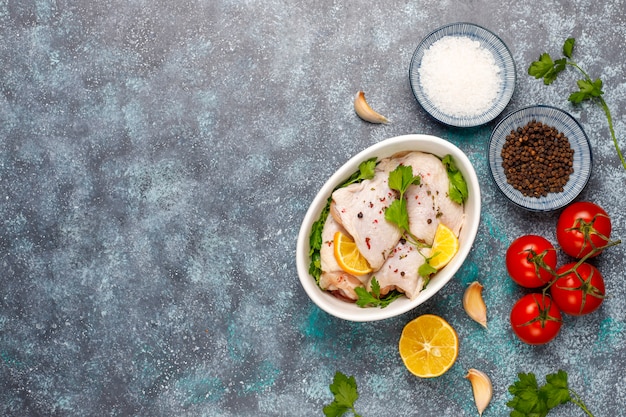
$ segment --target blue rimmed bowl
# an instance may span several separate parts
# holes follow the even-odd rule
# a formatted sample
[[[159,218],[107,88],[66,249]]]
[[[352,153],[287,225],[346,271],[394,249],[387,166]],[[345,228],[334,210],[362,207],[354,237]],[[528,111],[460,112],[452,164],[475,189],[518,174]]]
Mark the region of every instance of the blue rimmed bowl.
[[[496,118],[505,108],[509,102],[514,92],[516,80],[516,71],[513,58],[508,48],[500,38],[490,31],[480,26],[470,23],[461,22],[447,25],[434,30],[422,40],[414,52],[409,69],[409,79],[414,96],[427,113],[437,120],[448,125],[458,127],[473,127],[485,124]],[[425,93],[420,78],[420,69],[425,52],[436,42],[447,36],[465,37],[480,43],[481,47],[486,49],[492,53],[496,64],[500,67],[501,87],[495,99],[487,109],[480,114],[471,116],[460,116],[446,113],[437,107]]]
[[[576,199],[585,187],[589,180],[592,168],[592,150],[587,136],[580,124],[567,112],[552,106],[536,105],[514,111],[505,116],[496,126],[492,132],[488,148],[488,158],[491,175],[499,190],[513,203],[520,207],[533,211],[550,211],[559,209],[564,207]],[[507,136],[514,130],[525,125],[533,120],[554,127],[568,138],[571,147],[574,151],[573,162],[573,171],[563,191],[558,193],[549,193],[544,197],[525,196],[508,183],[502,164],[503,160],[501,154]]]

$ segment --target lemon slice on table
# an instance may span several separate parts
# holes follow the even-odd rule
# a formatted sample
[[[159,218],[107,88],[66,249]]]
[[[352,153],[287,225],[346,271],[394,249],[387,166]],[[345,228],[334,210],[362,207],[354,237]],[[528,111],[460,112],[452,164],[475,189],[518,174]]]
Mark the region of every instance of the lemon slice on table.
[[[356,276],[360,276],[372,272],[372,270],[368,262],[359,251],[355,242],[350,236],[339,231],[337,231],[334,236],[334,255],[337,262],[343,271]]]
[[[458,239],[452,230],[443,224],[439,223],[435,234],[431,252],[434,256],[429,260],[429,264],[436,269],[440,269],[449,263],[458,251],[459,247],[459,243]]]
[[[442,375],[452,367],[458,357],[459,345],[457,333],[447,321],[437,315],[427,314],[418,317],[405,325],[399,341],[399,352],[406,368],[415,375],[422,378],[430,378]]]

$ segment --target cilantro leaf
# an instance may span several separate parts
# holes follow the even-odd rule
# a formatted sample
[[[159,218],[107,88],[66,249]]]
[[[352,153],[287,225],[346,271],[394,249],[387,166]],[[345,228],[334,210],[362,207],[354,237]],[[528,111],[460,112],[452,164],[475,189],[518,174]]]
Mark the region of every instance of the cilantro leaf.
[[[333,402],[323,407],[323,412],[326,417],[338,417],[342,416],[347,412],[349,411],[349,408],[341,405],[335,402]]]
[[[462,174],[457,168],[451,155],[447,155],[442,159],[442,163],[446,166],[449,180],[449,191],[448,189],[449,196],[453,201],[462,205],[469,195],[467,184]]]
[[[562,369],[557,372],[558,373],[546,375],[546,379],[547,383],[539,390],[546,396],[548,408],[553,408],[557,406],[571,401],[567,379],[567,375]]]
[[[418,274],[423,277],[426,278],[431,277],[429,276],[437,272],[437,269],[433,268],[428,262],[424,262],[418,269]]]
[[[554,407],[571,402],[581,408],[589,417],[594,417],[577,394],[569,388],[567,380],[567,372],[560,370],[556,373],[546,375],[546,383],[540,387],[533,373],[518,373],[518,379],[509,388],[509,392],[514,396],[506,405],[513,410],[509,413],[511,417],[545,417]]]
[[[356,304],[360,307],[368,307],[368,306],[384,308],[388,306],[393,301],[402,296],[402,293],[394,290],[382,297],[380,295],[380,284],[374,276],[370,282],[371,290],[369,293],[364,287],[358,287],[354,289],[358,297]]]
[[[421,176],[413,176],[413,171],[411,166],[398,165],[396,169],[389,174],[389,179],[388,183],[390,188],[399,192],[403,195],[411,184],[419,185],[421,180]]]
[[[330,386],[330,391],[334,394],[336,403],[346,407],[351,408],[358,397],[357,385],[354,376],[348,377],[340,372],[336,372],[333,382]]]
[[[354,402],[359,398],[356,381],[353,375],[349,377],[338,371],[337,371],[332,382],[329,387],[331,392],[334,396],[334,400],[323,408],[324,415],[327,417],[339,417],[350,411],[356,416],[358,416],[354,407]]]
[[[575,43],[575,39],[573,38],[569,38],[564,42],[563,49],[563,53],[567,58],[572,59],[573,50]]]
[[[559,73],[565,69],[566,65],[566,59],[560,59],[553,61],[551,56],[547,53],[543,53],[537,61],[532,62],[528,70],[528,74],[538,79],[543,78],[544,84],[549,85],[556,79]]]
[[[568,100],[575,104],[577,104],[585,100],[588,100],[596,97],[600,97],[603,93],[602,88],[603,83],[599,78],[594,81],[586,80],[578,80],[577,84],[579,88],[579,91],[571,93]]]
[[[367,179],[371,179],[374,177],[377,158],[374,157],[360,163],[358,168],[359,170],[355,172],[345,181],[341,185],[335,188],[342,188],[354,183],[360,182]]]
[[[318,283],[321,276],[321,259],[320,252],[322,244],[322,234],[323,228],[329,214],[331,199],[329,196],[327,203],[320,213],[320,217],[312,224],[311,231],[309,238],[309,244],[310,248],[309,253],[311,260],[309,267],[309,272],[311,276],[315,278],[316,282]]]
[[[385,218],[386,220],[395,224],[403,231],[409,231],[409,220],[408,211],[406,205],[406,200],[403,198],[399,200],[394,200],[385,211]]]
[[[538,79],[543,78],[544,84],[549,85],[555,80],[558,74],[568,66],[575,68],[583,75],[583,79],[576,82],[580,90],[571,93],[567,99],[574,104],[578,104],[586,100],[595,99],[593,101],[601,107],[606,117],[609,129],[617,155],[623,166],[626,170],[626,159],[622,153],[619,142],[615,134],[611,113],[607,104],[603,98],[602,83],[600,79],[593,80],[577,63],[572,60],[575,43],[575,38],[568,38],[564,43],[562,48],[563,58],[553,61],[551,56],[547,53],[541,54],[539,60],[532,62],[528,69],[528,74]]]
[[[389,173],[388,184],[391,189],[399,192],[399,198],[393,201],[385,211],[385,219],[390,222],[395,224],[400,228],[402,233],[406,233],[410,234],[409,227],[409,217],[404,194],[410,185],[419,185],[422,177],[413,175],[413,171],[411,166],[398,165],[394,170]]]

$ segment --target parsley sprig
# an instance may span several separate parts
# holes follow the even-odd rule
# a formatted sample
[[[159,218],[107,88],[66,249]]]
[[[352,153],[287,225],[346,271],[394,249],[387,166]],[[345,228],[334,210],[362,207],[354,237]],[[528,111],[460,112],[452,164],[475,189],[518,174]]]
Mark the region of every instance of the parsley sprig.
[[[365,287],[356,287],[355,291],[358,297],[356,304],[360,307],[376,307],[385,308],[392,302],[401,296],[403,294],[394,290],[381,297],[380,290],[380,285],[376,278],[372,277],[370,285],[372,290],[368,292]]]
[[[323,412],[326,417],[339,417],[349,412],[350,412],[356,417],[361,417],[356,411],[354,405],[359,396],[356,381],[353,376],[348,377],[339,371],[337,371],[332,382],[329,387],[331,392],[334,396],[334,400],[323,408]]]
[[[462,174],[458,169],[451,155],[447,154],[442,160],[442,162],[446,168],[449,180],[449,189],[448,193],[451,200],[459,204],[463,204],[468,196],[468,186]]]
[[[407,202],[404,195],[410,185],[419,185],[422,177],[413,175],[412,166],[398,165],[396,169],[390,172],[388,182],[388,186],[399,193],[399,197],[391,203],[385,211],[385,219],[388,221],[397,225],[403,235],[408,235],[416,243],[418,239],[409,231],[409,217],[407,207]]]
[[[549,85],[556,80],[557,76],[569,66],[578,70],[584,77],[577,81],[578,91],[573,91],[567,99],[575,105],[587,100],[595,102],[602,108],[608,121],[608,125],[616,151],[625,170],[626,168],[626,161],[620,149],[614,130],[611,113],[607,104],[602,96],[604,94],[602,81],[599,77],[594,80],[572,59],[575,42],[575,38],[568,38],[565,42],[562,49],[564,57],[554,60],[547,52],[540,55],[539,60],[532,62],[528,70],[528,74],[538,79],[543,79],[544,85]]]
[[[385,212],[385,219],[392,223],[396,224],[407,241],[418,248],[427,246],[411,233],[409,227],[409,218],[406,199],[404,195],[410,185],[419,185],[422,177],[413,175],[413,171],[411,166],[399,165],[394,171],[390,172],[388,183],[389,187],[399,193],[399,197],[391,203]],[[438,271],[428,263],[429,257],[418,269],[418,274],[427,280],[432,274]]]
[[[588,417],[593,417],[593,415],[584,403],[580,396],[569,387],[567,377],[567,373],[560,369],[558,372],[546,375],[546,384],[539,386],[536,378],[533,373],[518,373],[518,379],[509,388],[509,392],[513,395],[513,399],[508,402],[507,406],[513,410],[510,414],[511,417],[545,417],[554,408],[560,405],[570,402],[578,406],[585,412]]]

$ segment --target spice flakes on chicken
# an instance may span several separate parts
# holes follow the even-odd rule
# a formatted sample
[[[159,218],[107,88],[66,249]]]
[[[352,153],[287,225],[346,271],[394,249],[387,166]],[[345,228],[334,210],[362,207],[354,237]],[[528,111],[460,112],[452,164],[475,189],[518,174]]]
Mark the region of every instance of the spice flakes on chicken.
[[[330,212],[325,224],[322,235],[323,244],[320,252],[322,273],[319,282],[320,288],[331,292],[340,298],[352,301],[357,301],[356,288],[363,287],[370,291],[372,279],[376,278],[382,296],[394,290],[404,293],[409,299],[414,299],[424,287],[424,278],[419,275],[418,270],[430,253],[430,249],[438,224],[442,223],[459,235],[464,219],[464,206],[451,200],[448,195],[449,183],[446,168],[439,158],[429,153],[414,151],[394,155],[379,162],[373,178],[333,191]],[[419,175],[422,179],[418,185],[411,185],[406,193],[410,232],[420,240],[420,248],[404,239],[401,230],[395,225],[385,219],[385,211],[398,196],[388,185],[389,173],[400,165],[411,166],[415,175]],[[373,272],[364,276],[356,277],[341,270],[334,257],[333,236],[336,231],[347,233],[353,238],[360,252],[367,260]]]

